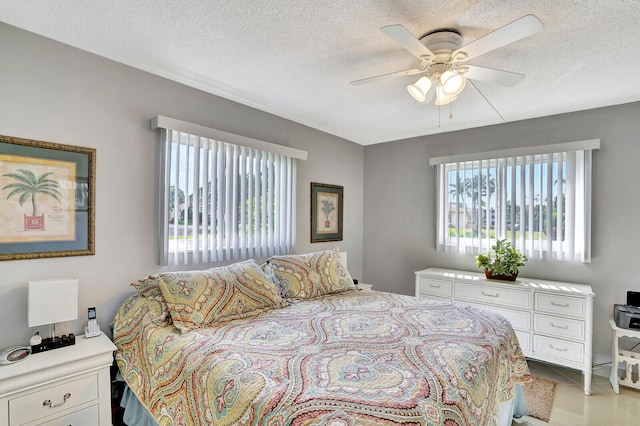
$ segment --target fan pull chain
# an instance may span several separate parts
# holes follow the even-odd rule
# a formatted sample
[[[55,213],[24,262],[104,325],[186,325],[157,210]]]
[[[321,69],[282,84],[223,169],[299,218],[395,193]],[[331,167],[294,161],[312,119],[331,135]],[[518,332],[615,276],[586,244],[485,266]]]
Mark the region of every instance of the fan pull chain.
[[[441,126],[441,105],[438,105],[438,128],[442,127]]]
[[[449,102],[449,119],[452,119],[453,118],[452,111],[452,105],[451,107],[452,102]]]

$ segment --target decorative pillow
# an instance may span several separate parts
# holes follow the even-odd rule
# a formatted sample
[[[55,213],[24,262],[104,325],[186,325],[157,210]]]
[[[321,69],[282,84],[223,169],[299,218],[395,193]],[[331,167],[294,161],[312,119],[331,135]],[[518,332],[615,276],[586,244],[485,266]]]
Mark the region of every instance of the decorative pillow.
[[[275,284],[268,279],[258,265],[252,259],[230,265],[202,271],[176,272],[160,274],[161,278],[159,286],[167,303],[174,325],[183,333],[199,328],[213,325],[219,322],[256,315],[261,312],[286,305]]]
[[[279,282],[277,275],[276,275],[274,267],[269,263],[267,262],[261,265],[260,266],[260,267],[263,271],[265,275],[271,282],[275,283],[279,291],[280,295],[284,298],[286,297],[283,289]]]
[[[149,308],[152,315],[154,324],[161,326],[165,326],[171,324],[171,318],[167,304],[164,299],[162,292],[159,286],[159,282],[161,278],[158,274],[154,274],[130,284],[137,289],[139,294],[143,297],[147,299]]]
[[[353,281],[343,262],[338,250],[333,249],[312,253],[297,255],[274,256],[268,259],[267,263],[271,265],[286,298],[302,300],[355,289]]]

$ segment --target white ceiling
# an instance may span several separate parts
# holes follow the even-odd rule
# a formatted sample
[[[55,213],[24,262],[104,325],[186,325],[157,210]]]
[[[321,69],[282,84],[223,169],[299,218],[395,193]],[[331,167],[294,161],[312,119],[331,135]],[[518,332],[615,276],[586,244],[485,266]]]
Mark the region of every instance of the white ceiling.
[[[364,145],[567,112],[640,100],[640,85],[636,81],[640,64],[640,2],[636,0],[559,0],[531,1],[479,0],[473,1],[393,0],[1,0],[0,21],[161,76],[216,94]],[[449,106],[416,105],[405,89],[420,76],[395,78],[359,86],[350,85],[353,80],[416,67],[419,61],[378,30],[385,25],[400,23],[417,37],[435,29],[455,28],[463,34],[463,45],[526,14],[534,14],[546,25],[544,31],[469,61],[469,63],[527,74],[525,80],[511,88],[476,81],[477,90],[469,85],[452,105],[453,118],[449,119]]]

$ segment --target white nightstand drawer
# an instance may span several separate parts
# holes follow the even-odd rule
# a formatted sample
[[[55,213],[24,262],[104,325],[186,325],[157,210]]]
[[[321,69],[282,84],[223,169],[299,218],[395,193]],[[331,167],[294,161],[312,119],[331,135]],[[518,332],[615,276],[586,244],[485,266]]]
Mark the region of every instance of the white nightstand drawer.
[[[535,297],[535,310],[566,315],[578,316],[583,317],[586,311],[586,302],[584,298],[565,296],[554,294],[537,293]]]
[[[582,363],[584,360],[584,345],[580,343],[572,342],[539,335],[534,335],[533,340],[533,349],[536,354],[543,354],[548,356],[578,363]]]
[[[97,404],[86,408],[52,420],[38,425],[40,426],[99,426],[99,409]]]
[[[98,382],[96,374],[79,379],[63,383],[22,396],[9,400],[9,407],[10,425],[19,425],[54,414],[92,400],[97,400],[98,396]]]
[[[567,318],[556,317],[543,314],[535,314],[534,323],[534,331],[560,337],[566,337],[578,340],[584,341],[585,337],[585,323],[584,321]]]
[[[420,293],[423,294],[433,295],[443,297],[451,297],[452,293],[452,283],[450,280],[446,280],[436,279],[428,277],[420,277]]]
[[[456,281],[455,290],[455,299],[474,301],[482,303],[488,303],[501,305],[515,308],[530,309],[532,304],[531,293],[528,291],[521,291],[514,288],[510,288],[507,284],[499,286],[490,286],[476,283],[460,282]]]

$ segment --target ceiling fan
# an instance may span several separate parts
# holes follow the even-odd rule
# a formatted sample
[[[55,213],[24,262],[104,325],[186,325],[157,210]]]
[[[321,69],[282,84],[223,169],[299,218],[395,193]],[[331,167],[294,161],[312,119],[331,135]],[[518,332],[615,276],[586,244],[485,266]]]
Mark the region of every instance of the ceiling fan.
[[[436,94],[435,105],[444,105],[454,101],[465,87],[467,79],[499,84],[512,87],[524,78],[524,74],[466,64],[467,61],[491,51],[527,37],[543,30],[544,24],[534,15],[526,15],[463,46],[461,33],[452,29],[443,29],[430,32],[419,39],[415,38],[404,26],[397,24],[382,27],[381,31],[421,61],[418,68],[385,74],[350,82],[355,85],[374,82],[388,78],[424,74],[413,84],[407,86],[409,93],[418,102],[429,103]]]

